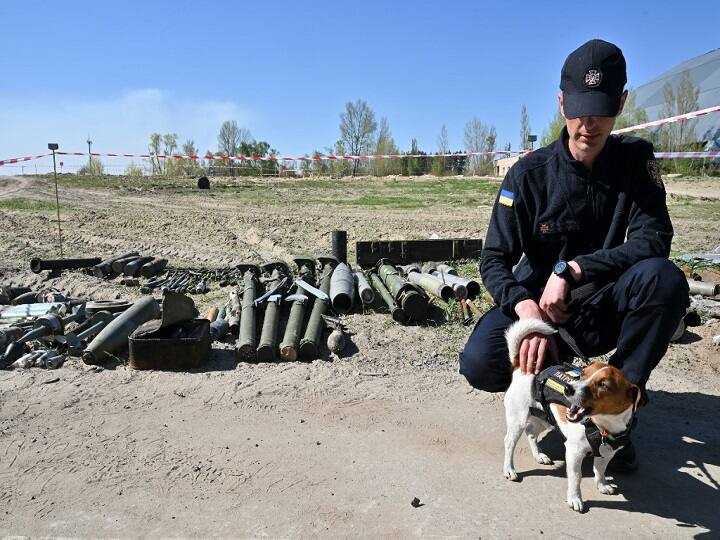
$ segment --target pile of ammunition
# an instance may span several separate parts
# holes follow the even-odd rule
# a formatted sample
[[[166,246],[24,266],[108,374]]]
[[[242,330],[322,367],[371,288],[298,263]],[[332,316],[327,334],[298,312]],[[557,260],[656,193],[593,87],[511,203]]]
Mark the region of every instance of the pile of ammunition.
[[[473,301],[481,290],[480,283],[476,280],[459,277],[455,269],[447,264],[430,262],[422,266],[415,264],[396,266],[386,259],[381,259],[368,274],[370,283],[388,308],[394,320],[404,324],[410,322],[423,322],[428,316],[428,310],[431,303],[448,303],[454,300],[459,307],[462,323],[469,324],[479,319],[480,311]],[[359,287],[358,293],[361,299],[368,298],[367,305],[372,303],[366,280]],[[358,278],[365,277],[360,274]]]

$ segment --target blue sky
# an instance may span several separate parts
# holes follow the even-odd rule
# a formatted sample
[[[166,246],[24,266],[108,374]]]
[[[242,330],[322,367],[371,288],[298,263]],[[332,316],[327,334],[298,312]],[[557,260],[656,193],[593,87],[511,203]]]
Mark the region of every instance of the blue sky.
[[[446,124],[452,149],[461,149],[464,124],[474,116],[497,128],[499,147],[509,142],[518,147],[520,107],[526,103],[533,132],[540,135],[555,111],[560,68],[567,54],[588,39],[598,37],[617,43],[627,55],[629,86],[639,86],[680,62],[719,47],[720,1],[692,5],[673,2],[415,2],[146,2],[44,2],[3,0],[0,4],[0,47],[4,67],[0,85],[0,159],[44,151],[49,140],[57,141],[64,150],[84,150],[88,133],[99,152],[143,152],[151,132],[176,132],[181,141],[192,137],[201,151],[217,149],[216,135],[223,120],[235,120],[284,154],[299,155],[331,145],[338,137],[339,114],[348,100],[365,99],[379,117],[386,116],[400,149],[409,149],[412,136],[417,138],[421,149],[435,152],[441,125]]]

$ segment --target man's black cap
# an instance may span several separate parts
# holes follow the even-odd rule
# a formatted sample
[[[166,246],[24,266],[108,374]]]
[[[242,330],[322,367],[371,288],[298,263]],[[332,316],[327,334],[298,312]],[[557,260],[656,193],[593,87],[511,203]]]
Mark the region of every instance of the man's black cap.
[[[621,50],[613,44],[602,40],[595,39],[584,44],[569,55],[562,68],[560,88],[563,92],[563,107],[566,118],[577,118],[583,116],[617,116],[620,105],[620,99],[627,81],[625,59]]]

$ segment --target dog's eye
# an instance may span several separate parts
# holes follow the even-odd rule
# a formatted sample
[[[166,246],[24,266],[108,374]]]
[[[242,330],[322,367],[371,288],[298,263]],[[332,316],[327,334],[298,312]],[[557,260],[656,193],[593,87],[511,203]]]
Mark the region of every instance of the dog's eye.
[[[602,389],[603,390],[607,389],[607,386],[605,382],[601,381],[599,381],[597,387],[598,385],[598,389]]]

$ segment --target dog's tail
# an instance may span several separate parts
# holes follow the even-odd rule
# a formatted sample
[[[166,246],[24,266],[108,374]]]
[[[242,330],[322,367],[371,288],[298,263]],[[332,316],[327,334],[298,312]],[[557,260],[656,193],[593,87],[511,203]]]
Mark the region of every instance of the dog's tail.
[[[520,345],[523,339],[530,334],[535,333],[539,333],[545,335],[550,335],[556,333],[556,329],[543,321],[538,319],[522,319],[512,324],[506,331],[505,335],[508,347],[509,355],[509,361],[514,364],[519,354]]]

